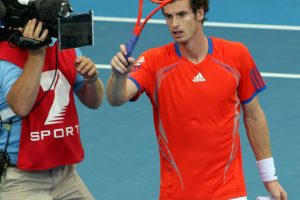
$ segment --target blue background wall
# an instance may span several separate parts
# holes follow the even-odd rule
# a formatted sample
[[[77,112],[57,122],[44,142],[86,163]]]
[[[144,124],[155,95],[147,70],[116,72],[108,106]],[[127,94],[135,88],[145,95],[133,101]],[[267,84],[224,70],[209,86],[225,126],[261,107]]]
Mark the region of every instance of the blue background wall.
[[[242,0],[210,0],[210,7],[211,9],[208,15],[210,21],[224,22],[245,23],[291,25],[300,26],[300,0],[254,0],[250,1]],[[136,17],[137,0],[115,0],[111,1],[95,0],[71,0],[72,4],[75,10],[79,12],[83,12],[89,9],[93,9],[95,11],[95,15],[99,16],[120,17]],[[162,15],[156,15],[155,18],[160,18]]]
[[[91,111],[78,104],[83,142],[86,153],[85,161],[77,166],[80,173],[97,200],[156,200],[159,192],[159,164],[156,140],[153,125],[151,104],[144,94],[137,103],[128,103],[121,107],[114,108],[108,105],[105,99],[100,109]],[[264,78],[269,88],[259,96],[269,122],[273,154],[275,159],[278,175],[282,184],[289,193],[289,199],[296,200],[300,192],[300,163],[299,126],[300,112],[299,79]],[[300,74],[300,31],[293,31],[206,27],[206,34],[242,42],[247,45],[261,71],[266,72],[289,73]],[[208,22],[218,22],[287,25],[300,26],[300,0],[257,0],[253,1],[237,0],[212,0],[208,17]],[[95,22],[95,46],[81,48],[84,54],[90,57],[98,64],[109,64],[111,58],[119,48],[119,44],[127,41],[134,25],[133,23],[105,22]],[[72,0],[73,7],[76,12],[85,12],[90,9],[94,10],[96,16],[136,18],[138,0],[114,0],[110,1]],[[267,195],[263,185],[259,178],[253,154],[247,140],[243,125],[241,125],[241,131],[244,159],[244,168],[248,190],[249,200],[253,200],[257,195]],[[145,29],[134,52],[135,57],[148,48],[163,44],[172,40],[165,25],[148,24]],[[110,73],[109,70],[100,69],[100,76],[105,84]],[[159,12],[154,18],[162,18]],[[145,6],[146,14],[150,7]]]

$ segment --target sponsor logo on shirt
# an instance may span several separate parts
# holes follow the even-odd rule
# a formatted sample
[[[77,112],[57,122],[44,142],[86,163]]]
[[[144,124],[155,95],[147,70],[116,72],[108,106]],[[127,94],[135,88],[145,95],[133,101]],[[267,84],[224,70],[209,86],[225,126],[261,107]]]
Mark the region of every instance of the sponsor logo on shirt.
[[[60,128],[52,130],[46,130],[30,132],[31,141],[35,142],[37,141],[46,140],[46,139],[51,137],[55,139],[60,139],[65,137],[69,137],[80,134],[79,133],[79,125],[75,125],[75,126],[66,127],[64,128]]]
[[[69,94],[71,89],[71,85],[69,83],[67,79],[59,69],[56,74],[55,80],[54,83],[50,89],[50,90],[54,90],[55,96],[50,110],[49,111],[48,116],[45,122],[45,125],[56,124],[63,123],[65,114],[70,101]],[[43,72],[42,74],[41,83],[40,83],[42,88],[44,92],[48,91],[50,86],[51,86],[52,80],[55,73],[55,72],[56,71],[52,70],[51,71]]]
[[[139,66],[143,64],[145,61],[145,57],[143,56],[139,58],[136,63],[135,66]]]
[[[193,79],[192,81],[195,83],[198,82],[205,82],[206,80],[201,73],[198,73]]]
[[[145,57],[143,56],[139,58],[136,62],[132,69],[132,72],[134,72],[140,69],[142,64],[145,63]]]

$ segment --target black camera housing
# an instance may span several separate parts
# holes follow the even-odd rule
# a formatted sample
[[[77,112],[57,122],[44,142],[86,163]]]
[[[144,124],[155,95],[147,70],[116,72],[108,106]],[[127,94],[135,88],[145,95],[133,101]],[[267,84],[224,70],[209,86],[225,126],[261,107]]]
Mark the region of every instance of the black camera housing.
[[[49,31],[49,36],[53,37],[57,37],[58,35],[58,20],[56,19],[44,19],[47,14],[46,15],[44,10],[40,11],[36,9],[38,9],[36,3],[32,3],[36,1],[29,2],[29,4],[27,5],[23,5],[18,2],[18,0],[2,0],[2,1],[6,7],[6,13],[3,19],[2,20],[5,28],[16,29],[20,27],[24,27],[27,22],[32,19],[35,18],[40,21],[43,21],[44,25],[43,29],[48,29]],[[68,10],[68,11],[72,11],[72,9],[69,5]]]
[[[36,49],[51,43],[51,38],[57,38],[60,49],[64,49],[75,48],[94,44],[93,29],[93,12],[89,10],[89,13],[84,14],[70,15],[73,11],[69,2],[69,0],[31,0],[20,3],[19,0],[1,0],[4,6],[5,12],[4,16],[1,20],[0,29],[0,41],[9,41],[12,45],[27,49]],[[43,22],[43,28],[48,29],[49,33],[48,36],[44,42],[37,41],[23,37],[18,32],[18,27],[24,27],[27,22],[34,18]]]
[[[5,28],[6,27],[10,27],[14,28],[23,27],[26,23],[27,21],[31,19],[36,15],[35,10],[36,9],[31,7],[33,7],[33,4],[27,6],[19,4],[18,1],[14,0],[2,0],[4,4],[6,7],[6,14],[3,19]]]
[[[8,163],[9,165],[10,160],[8,154],[2,150],[0,150],[0,180],[1,182],[1,178],[3,174],[3,173],[7,167]]]

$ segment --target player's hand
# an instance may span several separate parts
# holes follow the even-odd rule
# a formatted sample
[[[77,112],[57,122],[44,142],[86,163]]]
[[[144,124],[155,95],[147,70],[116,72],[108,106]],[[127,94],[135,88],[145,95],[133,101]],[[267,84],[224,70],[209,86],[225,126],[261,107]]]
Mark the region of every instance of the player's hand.
[[[98,75],[99,73],[97,68],[95,64],[91,59],[84,56],[79,56],[75,61],[75,67],[78,73],[81,74],[88,83],[92,83],[96,81],[98,79]]]
[[[283,188],[281,186],[278,181],[272,181],[268,182],[264,182],[265,187],[270,194],[274,200],[287,200],[287,194]]]
[[[40,41],[44,41],[48,35],[49,31],[47,29],[43,29],[43,22],[39,21],[37,21],[34,17],[33,19],[28,21],[24,28],[18,29],[22,32],[23,36],[28,38]],[[43,48],[32,50],[28,50],[30,54],[45,53],[46,49],[46,47],[41,47]]]
[[[131,65],[133,64],[135,60],[133,57],[129,57],[128,60],[124,57],[127,55],[127,51],[125,45],[121,44],[120,46],[120,50],[122,50],[116,54],[111,61],[111,63],[112,71],[117,74],[124,74],[124,75],[131,71]]]

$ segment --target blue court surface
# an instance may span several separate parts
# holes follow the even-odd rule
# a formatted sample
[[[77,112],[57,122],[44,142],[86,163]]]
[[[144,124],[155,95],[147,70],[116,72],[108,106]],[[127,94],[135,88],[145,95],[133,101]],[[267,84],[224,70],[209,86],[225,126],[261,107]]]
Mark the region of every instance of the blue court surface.
[[[300,193],[300,130],[299,126],[300,116],[300,18],[300,0],[281,1],[277,0],[251,1],[227,0],[212,1],[205,30],[207,35],[243,42],[248,47],[265,79],[268,89],[259,95],[261,103],[267,117],[270,130],[272,150],[280,183],[285,187],[291,200],[297,200]],[[78,171],[97,200],[157,200],[159,191],[159,157],[152,117],[152,109],[149,101],[145,94],[137,103],[128,103],[120,107],[110,107],[105,98],[100,110],[88,110],[78,103],[83,143],[86,155],[84,162],[78,165]],[[107,68],[112,57],[118,51],[120,43],[126,43],[135,24],[129,20],[136,17],[138,0],[90,1],[72,1],[75,12],[86,12],[90,9],[94,10],[95,20],[95,46],[82,48],[83,54],[92,58],[99,66],[100,77],[105,84],[111,71]],[[256,168],[254,157],[247,139],[244,127],[241,122],[241,132],[243,151],[244,170],[248,191],[248,199],[253,200],[258,196],[267,195]],[[143,51],[149,48],[167,43],[172,40],[165,25],[158,23],[146,24],[139,42],[133,54],[136,58]],[[162,19],[160,12],[154,18]],[[145,7],[147,13],[149,7]]]

